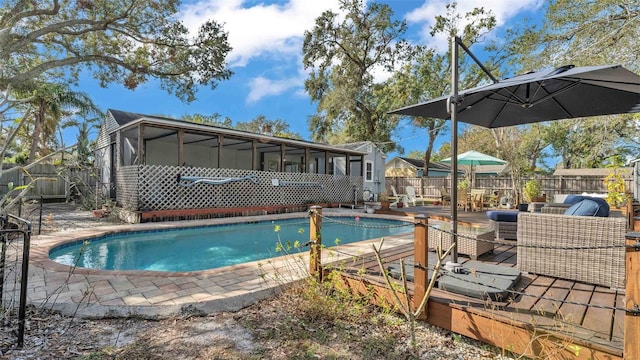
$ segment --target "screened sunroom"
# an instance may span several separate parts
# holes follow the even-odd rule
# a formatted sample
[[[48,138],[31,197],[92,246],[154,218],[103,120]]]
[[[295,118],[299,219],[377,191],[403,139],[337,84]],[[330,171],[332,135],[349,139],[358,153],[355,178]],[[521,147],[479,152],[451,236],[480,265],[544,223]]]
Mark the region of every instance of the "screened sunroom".
[[[303,208],[308,204],[320,202],[337,203],[350,203],[361,200],[363,183],[363,158],[367,153],[346,148],[273,136],[267,133],[259,134],[162,117],[109,109],[96,143],[96,156],[101,172],[101,183],[105,197],[114,199],[116,206],[134,221],[175,217],[182,218],[216,216],[220,214],[280,212]]]

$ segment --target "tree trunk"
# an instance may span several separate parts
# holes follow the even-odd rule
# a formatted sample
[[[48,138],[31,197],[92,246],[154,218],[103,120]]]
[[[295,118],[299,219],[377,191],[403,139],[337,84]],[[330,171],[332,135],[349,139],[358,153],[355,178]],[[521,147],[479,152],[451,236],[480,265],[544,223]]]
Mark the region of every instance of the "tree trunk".
[[[45,115],[45,105],[43,101],[39,105],[38,111],[34,117],[34,127],[32,136],[31,141],[28,163],[32,163],[35,159],[38,148],[39,141],[41,137],[42,129],[43,124]]]

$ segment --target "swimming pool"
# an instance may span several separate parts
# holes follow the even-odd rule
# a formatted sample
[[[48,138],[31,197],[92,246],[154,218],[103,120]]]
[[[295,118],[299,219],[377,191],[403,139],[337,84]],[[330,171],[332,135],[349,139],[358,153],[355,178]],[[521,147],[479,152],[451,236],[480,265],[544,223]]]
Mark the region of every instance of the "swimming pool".
[[[205,226],[199,227],[130,232],[111,234],[85,241],[78,241],[53,248],[49,253],[49,258],[61,264],[101,270],[145,270],[171,272],[184,272],[211,269],[265,259],[284,254],[283,250],[293,252],[309,250],[303,246],[309,239],[309,219],[300,218],[236,224]],[[412,224],[403,221],[358,217],[338,217],[333,221],[323,221],[322,230],[322,241],[325,247],[410,232]]]

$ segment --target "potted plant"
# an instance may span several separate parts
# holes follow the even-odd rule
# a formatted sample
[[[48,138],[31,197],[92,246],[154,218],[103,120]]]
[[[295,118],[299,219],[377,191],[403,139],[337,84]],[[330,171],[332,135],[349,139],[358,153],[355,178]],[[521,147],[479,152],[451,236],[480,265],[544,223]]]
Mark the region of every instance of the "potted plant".
[[[523,190],[524,200],[529,203],[534,202],[546,202],[546,196],[542,195],[541,186],[540,181],[536,180],[528,180],[524,185]]]
[[[605,199],[609,205],[618,208],[622,208],[626,205],[630,198],[626,192],[625,181],[624,177],[617,172],[617,169],[614,168],[613,170],[604,180],[608,193]]]
[[[468,190],[470,186],[470,184],[469,180],[465,178],[465,179],[459,181],[457,185],[457,188],[460,190]]]
[[[378,199],[381,205],[381,210],[389,210],[390,208],[390,202],[388,192],[385,190],[379,194]]]

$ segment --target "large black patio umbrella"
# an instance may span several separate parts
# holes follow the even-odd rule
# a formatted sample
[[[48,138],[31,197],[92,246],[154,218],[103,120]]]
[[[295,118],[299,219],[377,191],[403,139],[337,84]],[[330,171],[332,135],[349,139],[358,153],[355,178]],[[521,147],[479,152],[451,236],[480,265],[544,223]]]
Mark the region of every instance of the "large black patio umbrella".
[[[618,65],[583,67],[565,66],[552,70],[534,72],[499,81],[489,73],[483,65],[469,50],[458,37],[452,37],[452,58],[451,95],[391,111],[394,114],[445,119],[451,119],[451,158],[457,157],[457,120],[468,123],[492,128],[554,120],[614,114],[640,112],[640,76]],[[493,84],[482,86],[458,92],[458,55],[459,47],[463,48],[493,81]],[[454,242],[457,242],[457,205],[457,192],[451,191],[451,218]],[[451,170],[452,190],[457,183],[457,163],[453,161]],[[451,268],[460,267],[457,263],[457,248],[453,247]]]
[[[555,69],[529,73],[460,92],[458,98],[458,107],[457,120],[463,122],[490,128],[500,127],[553,120],[636,112],[640,111],[640,76],[618,65],[580,67],[566,66]],[[398,114],[446,119],[450,118],[447,107],[450,96],[445,96],[422,103],[395,110],[390,113]]]

